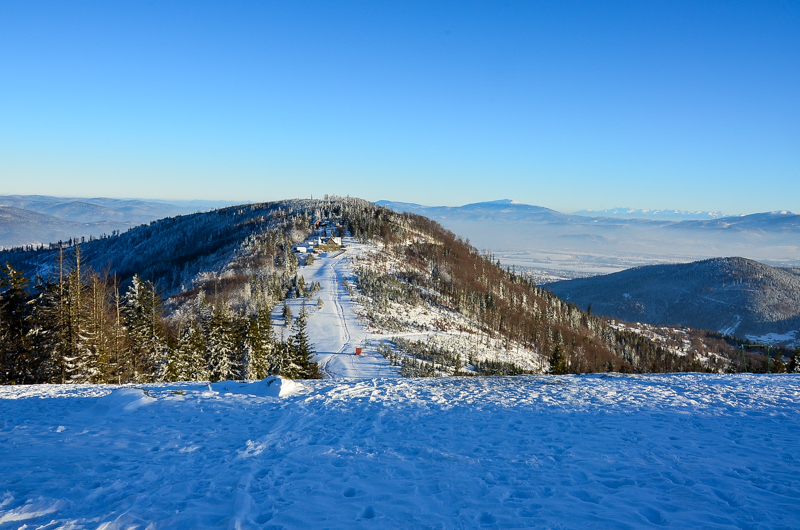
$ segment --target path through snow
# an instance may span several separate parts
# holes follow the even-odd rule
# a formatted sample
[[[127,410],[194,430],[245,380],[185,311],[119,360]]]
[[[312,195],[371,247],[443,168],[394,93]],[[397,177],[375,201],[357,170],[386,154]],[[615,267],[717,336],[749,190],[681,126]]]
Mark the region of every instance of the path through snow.
[[[324,254],[316,259],[313,265],[299,268],[298,275],[303,276],[306,283],[319,282],[321,287],[318,297],[324,302],[321,309],[316,306],[316,297],[306,301],[309,314],[308,333],[317,353],[315,360],[319,363],[321,371],[325,377],[344,377],[365,378],[398,376],[398,370],[366,343],[375,336],[367,330],[358,319],[354,309],[356,302],[350,295],[344,284],[345,279],[354,275],[348,258],[363,251],[363,246],[351,240],[347,240],[348,248],[343,252]],[[287,303],[296,317],[300,312],[303,299],[289,299]],[[281,304],[273,311],[273,319],[279,334],[282,327]],[[357,347],[361,347],[363,355],[355,355]],[[284,328],[284,333],[291,332]]]

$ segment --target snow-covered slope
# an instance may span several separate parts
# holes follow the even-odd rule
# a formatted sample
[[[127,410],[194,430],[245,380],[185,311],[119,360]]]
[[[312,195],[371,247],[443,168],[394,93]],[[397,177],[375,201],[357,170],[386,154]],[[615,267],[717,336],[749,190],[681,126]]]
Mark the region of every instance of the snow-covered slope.
[[[389,259],[386,253],[376,246],[346,238],[344,250],[319,254],[312,265],[302,267],[297,271],[306,283],[318,282],[320,286],[318,296],[311,299],[292,298],[285,301],[295,315],[299,314],[305,301],[308,314],[308,333],[317,353],[315,359],[324,377],[395,377],[399,375],[401,361],[410,357],[398,351],[398,344],[424,343],[459,352],[465,360],[485,361],[490,360],[515,364],[528,371],[541,372],[547,368],[547,360],[531,349],[516,345],[512,348],[501,338],[482,337],[477,324],[453,311],[434,305],[411,307],[396,302],[379,315],[375,315],[375,307],[358,287],[358,270],[386,267]],[[277,335],[290,332],[282,317],[283,303],[273,309],[272,318]],[[460,373],[467,376],[471,373],[468,365]],[[316,304],[315,300],[322,300],[322,308]],[[356,355],[357,347],[361,349],[361,355]],[[390,320],[388,327],[385,320]]]
[[[398,376],[398,369],[377,352],[375,346],[382,338],[367,330],[358,317],[356,297],[351,295],[346,285],[347,277],[352,281],[354,275],[350,259],[362,253],[370,247],[346,239],[347,246],[345,250],[319,255],[313,264],[304,267],[298,272],[307,283],[318,282],[321,288],[317,299],[322,300],[322,307],[312,304],[306,306],[309,313],[308,332],[317,354],[315,358],[324,377],[344,377],[365,378]],[[286,332],[281,314],[282,305],[277,305],[273,311],[272,317],[277,333]],[[298,315],[305,299],[296,298],[286,300],[294,315]],[[361,348],[361,355],[356,355],[356,348]]]
[[[330,380],[285,384],[278,382],[146,385],[139,388],[88,385],[0,387],[0,528],[232,528],[646,528],[796,528],[800,467],[795,448],[800,434],[800,376],[595,376],[554,377]]]

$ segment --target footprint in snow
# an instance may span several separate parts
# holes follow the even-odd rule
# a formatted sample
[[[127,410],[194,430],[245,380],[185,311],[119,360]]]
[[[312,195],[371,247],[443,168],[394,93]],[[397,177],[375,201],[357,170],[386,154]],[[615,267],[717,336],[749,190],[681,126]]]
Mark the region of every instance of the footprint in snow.
[[[652,508],[642,508],[639,512],[646,520],[652,524],[657,525],[663,525],[667,523],[667,520],[665,519],[660,511]]]

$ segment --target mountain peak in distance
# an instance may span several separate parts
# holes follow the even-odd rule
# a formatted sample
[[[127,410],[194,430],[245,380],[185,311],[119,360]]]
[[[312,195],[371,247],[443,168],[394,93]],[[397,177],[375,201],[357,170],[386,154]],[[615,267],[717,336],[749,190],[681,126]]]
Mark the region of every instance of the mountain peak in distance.
[[[619,207],[615,208],[598,210],[588,209],[581,210],[574,212],[574,215],[578,215],[590,217],[604,217],[649,219],[670,220],[680,221],[681,220],[710,220],[728,217],[731,215],[723,212],[713,211],[692,211],[673,209],[641,209],[626,207]]]

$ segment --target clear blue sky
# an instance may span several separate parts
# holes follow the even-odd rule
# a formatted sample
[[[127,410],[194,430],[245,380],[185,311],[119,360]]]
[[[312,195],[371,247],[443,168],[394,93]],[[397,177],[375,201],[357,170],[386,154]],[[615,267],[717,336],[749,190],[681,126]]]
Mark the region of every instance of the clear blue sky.
[[[0,193],[257,201],[334,194],[445,205],[509,198],[566,211],[619,206],[716,210],[734,213],[800,208],[800,2],[359,2],[70,2],[4,1],[0,11]]]

